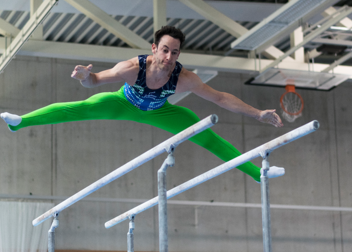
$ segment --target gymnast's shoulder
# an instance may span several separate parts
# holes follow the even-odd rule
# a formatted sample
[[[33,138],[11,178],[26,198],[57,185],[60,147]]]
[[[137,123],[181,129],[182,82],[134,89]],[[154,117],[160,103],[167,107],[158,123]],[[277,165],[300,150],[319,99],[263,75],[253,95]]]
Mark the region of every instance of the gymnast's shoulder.
[[[134,58],[124,61],[122,61],[116,64],[113,69],[115,71],[118,73],[130,73],[137,72],[138,74],[139,68],[139,64],[138,57],[134,57]]]

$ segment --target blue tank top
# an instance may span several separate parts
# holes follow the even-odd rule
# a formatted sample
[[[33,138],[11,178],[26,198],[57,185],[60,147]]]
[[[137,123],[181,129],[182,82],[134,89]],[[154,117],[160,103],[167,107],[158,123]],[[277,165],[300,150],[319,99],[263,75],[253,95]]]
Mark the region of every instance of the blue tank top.
[[[146,62],[148,55],[138,55],[139,67],[140,67],[137,80],[133,86],[128,85],[130,84],[125,83],[124,88],[124,94],[127,100],[135,106],[140,109],[144,111],[154,110],[159,108],[163,106],[167,100],[169,96],[175,93],[177,83],[180,72],[181,72],[182,66],[179,62],[176,62],[176,65],[168,81],[165,85],[158,89],[154,90],[148,88],[146,84]]]

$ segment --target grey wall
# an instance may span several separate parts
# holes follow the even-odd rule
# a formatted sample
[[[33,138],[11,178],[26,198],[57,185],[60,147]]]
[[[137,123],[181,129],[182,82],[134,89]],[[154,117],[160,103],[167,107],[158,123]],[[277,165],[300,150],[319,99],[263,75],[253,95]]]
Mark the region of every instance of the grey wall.
[[[191,95],[178,104],[191,109],[202,118],[214,113],[220,117],[219,123],[213,127],[214,131],[232,143],[243,153],[314,119],[319,120],[321,126],[318,131],[273,152],[270,157],[271,165],[286,167],[286,176],[270,180],[270,203],[279,204],[352,207],[351,161],[352,131],[351,84],[346,82],[330,92],[299,90],[305,101],[303,116],[279,129],[227,111],[195,96]],[[70,196],[125,163],[171,136],[171,134],[150,126],[124,121],[85,121],[25,128],[13,133],[8,130],[5,122],[0,124],[1,139],[0,144],[0,194],[29,194],[45,196]],[[261,209],[230,208],[226,207],[199,207],[197,225],[194,207],[169,205],[169,251],[262,251],[261,220]],[[52,59],[19,57],[12,61],[0,78],[0,110],[21,115],[51,103],[80,100],[100,92],[117,90],[122,84],[113,84],[88,90],[69,77],[75,65],[89,63]],[[271,210],[272,225],[273,251],[292,251],[347,252],[352,248],[352,213],[298,210],[277,210]],[[126,250],[127,221],[107,230],[103,227],[105,222],[137,205],[130,203],[107,203],[82,201],[60,213],[60,226],[56,232],[56,249],[99,250]],[[173,198],[177,200],[260,203],[260,186],[248,176],[235,169]],[[157,196],[156,174],[166,155],[162,155],[94,193],[91,197],[146,199]],[[217,89],[234,94],[249,104],[260,109],[273,108],[279,109],[279,98],[285,89],[243,85],[250,76],[238,74],[221,73],[208,84]],[[176,165],[168,170],[168,184],[170,188],[188,180],[222,163],[217,157],[191,142],[184,142],[175,151]],[[136,217],[135,242],[135,251],[158,251],[157,207],[146,211]],[[94,63],[95,72],[111,67],[111,64]],[[255,158],[254,163],[260,167],[261,160]]]

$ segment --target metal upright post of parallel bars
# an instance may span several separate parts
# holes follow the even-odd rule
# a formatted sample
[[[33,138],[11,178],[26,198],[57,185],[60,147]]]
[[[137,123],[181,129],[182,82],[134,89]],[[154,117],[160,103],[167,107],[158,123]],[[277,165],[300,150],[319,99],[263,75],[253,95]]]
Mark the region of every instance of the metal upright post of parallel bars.
[[[127,252],[134,252],[134,235],[133,233],[135,226],[134,220],[135,216],[130,216],[129,220],[130,218],[129,229],[127,235]]]
[[[269,192],[267,172],[269,169],[268,157],[271,152],[276,149],[315,131],[319,128],[319,121],[313,121],[302,126],[283,135],[237,157],[194,178],[172,189],[167,192],[167,200],[183,192],[209,180],[230,170],[257,157],[262,156],[263,158],[263,166],[261,170],[262,206],[264,251],[269,252],[271,251],[270,222],[270,218]],[[109,228],[125,220],[130,216],[134,216],[158,204],[159,197],[156,197],[124,213],[105,223],[105,227]]]
[[[54,226],[54,222],[58,224],[57,215],[63,210],[70,206],[102,187],[138,167],[157,156],[166,151],[171,147],[175,148],[178,145],[188,139],[212,126],[218,122],[218,118],[217,115],[213,114],[193,125],[183,131],[163,142],[117,169],[75,194],[32,221],[32,225],[36,226],[40,224],[51,217],[55,217],[51,231],[49,229],[49,252],[55,251],[54,244],[55,244],[54,237],[54,230],[58,225]],[[128,231],[132,238],[133,238],[133,229]],[[132,248],[133,250],[133,243]]]
[[[269,161],[268,163],[269,152],[265,151],[264,153],[261,153],[262,158],[263,156],[260,181],[261,179],[261,193],[262,215],[262,224],[263,240],[263,244],[264,252],[271,252],[271,242],[270,211],[269,190],[269,181],[268,176],[267,174],[270,168]]]
[[[159,251],[162,252],[168,252],[168,232],[167,211],[167,199],[166,176],[166,171],[168,167],[170,167],[174,166],[175,162],[174,155],[173,157],[174,148],[175,147],[171,146],[168,151],[169,154],[158,171],[158,189],[159,205],[159,209],[158,213],[159,217]]]
[[[55,230],[59,225],[58,215],[57,213],[54,217],[54,219],[50,228],[48,232],[48,252],[55,252]]]

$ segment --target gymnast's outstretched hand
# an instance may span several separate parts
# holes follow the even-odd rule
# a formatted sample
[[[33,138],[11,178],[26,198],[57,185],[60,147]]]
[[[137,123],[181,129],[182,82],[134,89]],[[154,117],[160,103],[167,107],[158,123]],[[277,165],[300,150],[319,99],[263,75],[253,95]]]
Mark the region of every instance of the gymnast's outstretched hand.
[[[276,127],[282,127],[283,125],[283,124],[280,118],[276,112],[275,112],[276,110],[274,109],[272,110],[267,110],[261,111],[258,120],[261,122],[270,124]]]
[[[77,65],[74,69],[71,75],[72,78],[82,81],[86,80],[89,76],[92,68],[94,66],[91,64],[86,67],[81,65]]]

